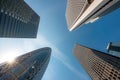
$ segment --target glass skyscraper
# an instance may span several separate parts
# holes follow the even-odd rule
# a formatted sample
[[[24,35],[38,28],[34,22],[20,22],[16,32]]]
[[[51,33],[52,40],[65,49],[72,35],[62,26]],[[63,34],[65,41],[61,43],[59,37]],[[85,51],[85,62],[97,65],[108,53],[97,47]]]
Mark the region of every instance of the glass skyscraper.
[[[44,48],[38,49],[33,51],[20,56],[16,58],[14,62],[10,64],[11,63],[5,62],[0,65],[0,80],[32,80],[39,71],[39,80],[41,80],[42,77],[46,69],[50,59],[51,53],[51,48],[46,47]]]
[[[74,55],[76,56],[80,63],[90,76],[92,80],[120,80],[120,58],[110,55],[106,53],[102,52],[92,49],[82,46],[77,44],[78,45],[75,45],[74,51]]]
[[[17,38],[36,38],[38,29],[39,22],[40,18],[39,15],[36,14],[31,7],[28,7],[30,6],[26,4],[24,0],[0,0],[0,37],[4,37]]]

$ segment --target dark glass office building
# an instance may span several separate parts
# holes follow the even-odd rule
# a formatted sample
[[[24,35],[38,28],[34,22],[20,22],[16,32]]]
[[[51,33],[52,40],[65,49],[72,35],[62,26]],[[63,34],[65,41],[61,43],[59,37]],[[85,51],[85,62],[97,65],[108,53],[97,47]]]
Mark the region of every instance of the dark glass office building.
[[[92,49],[79,45],[76,45],[74,49],[74,53],[77,58],[78,59],[80,63],[90,76],[92,80],[120,80],[120,58],[110,55],[106,53],[105,53]]]
[[[50,59],[51,52],[51,48],[46,47],[44,48],[40,48],[42,49],[35,50],[26,54],[20,56],[16,58],[14,62],[12,63],[10,63],[6,62],[1,64],[0,67],[0,80],[32,80],[34,77],[38,72],[42,74],[39,75],[39,80],[41,80],[42,77],[46,69]]]
[[[40,17],[34,12],[32,8],[27,5],[24,0],[0,0],[0,37],[4,37],[17,38],[36,38],[39,24]]]

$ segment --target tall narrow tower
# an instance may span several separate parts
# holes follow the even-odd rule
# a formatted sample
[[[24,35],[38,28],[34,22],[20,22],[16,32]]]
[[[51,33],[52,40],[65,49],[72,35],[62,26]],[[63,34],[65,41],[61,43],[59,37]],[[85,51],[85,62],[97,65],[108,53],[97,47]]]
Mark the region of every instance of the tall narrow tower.
[[[51,49],[47,47],[45,48],[38,49],[28,53],[21,56],[17,57],[13,63],[10,63],[6,62],[0,65],[0,80],[32,80],[38,72],[40,73],[39,78],[39,80],[41,80],[42,77],[46,69],[49,62],[51,53]]]
[[[75,45],[74,52],[75,56],[76,56],[80,63],[90,76],[92,80],[120,80],[120,58],[110,55],[106,53],[105,53],[92,49],[79,45]]]
[[[0,0],[0,37],[18,38],[36,38],[38,29],[39,22],[40,18],[39,15],[36,14],[31,7],[28,6],[28,4],[26,4],[24,0]]]

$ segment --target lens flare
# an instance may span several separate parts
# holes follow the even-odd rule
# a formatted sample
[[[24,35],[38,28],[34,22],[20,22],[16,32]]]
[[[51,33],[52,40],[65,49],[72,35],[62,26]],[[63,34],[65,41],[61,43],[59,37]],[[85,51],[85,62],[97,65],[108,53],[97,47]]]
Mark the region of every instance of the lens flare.
[[[13,51],[10,51],[2,55],[0,59],[0,63],[6,62],[10,63],[10,64],[14,62],[16,57],[17,57],[17,53]]]

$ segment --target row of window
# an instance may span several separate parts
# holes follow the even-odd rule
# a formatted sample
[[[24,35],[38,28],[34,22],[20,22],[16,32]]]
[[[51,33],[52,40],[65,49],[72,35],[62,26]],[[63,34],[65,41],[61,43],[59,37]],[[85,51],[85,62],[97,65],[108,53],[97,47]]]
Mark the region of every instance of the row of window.
[[[0,36],[22,36],[29,35],[29,33],[35,32],[36,29],[33,28],[36,28],[35,25],[31,24],[32,23],[27,23],[27,24],[16,19],[6,14],[2,13],[0,13]],[[33,29],[30,29],[31,28]]]
[[[91,67],[92,71],[94,71],[98,76],[100,80],[102,79],[105,80],[119,80],[120,78],[120,69],[119,71],[116,67],[115,69],[115,66],[110,64],[106,61],[105,60],[107,60],[112,61],[110,63],[114,61],[115,62],[116,59],[113,60],[109,60],[108,56],[105,57],[108,58],[104,60],[100,58],[99,56],[92,54],[89,56],[89,64]],[[99,54],[99,52],[94,53],[97,54]],[[115,63],[113,63],[117,65],[120,65]],[[96,75],[92,76],[92,77],[96,77],[94,76]],[[104,54],[100,53],[101,54],[103,54],[101,56]]]
[[[6,11],[8,11],[15,14],[23,17],[27,19],[30,19],[30,17],[33,16],[31,15],[36,13],[23,1],[25,0],[17,0],[13,1],[9,0],[1,0],[0,3],[1,3],[0,7]]]
[[[9,12],[5,11],[2,9],[1,8],[1,13],[3,13],[12,17],[21,21],[25,23],[29,22],[29,18],[19,17]]]

